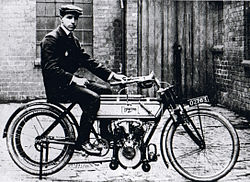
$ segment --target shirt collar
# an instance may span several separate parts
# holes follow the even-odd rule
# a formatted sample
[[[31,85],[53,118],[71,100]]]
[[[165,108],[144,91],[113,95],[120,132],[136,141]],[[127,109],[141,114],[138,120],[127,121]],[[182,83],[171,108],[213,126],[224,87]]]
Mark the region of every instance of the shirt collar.
[[[70,34],[70,31],[66,29],[62,24],[61,27],[63,29],[67,36]]]

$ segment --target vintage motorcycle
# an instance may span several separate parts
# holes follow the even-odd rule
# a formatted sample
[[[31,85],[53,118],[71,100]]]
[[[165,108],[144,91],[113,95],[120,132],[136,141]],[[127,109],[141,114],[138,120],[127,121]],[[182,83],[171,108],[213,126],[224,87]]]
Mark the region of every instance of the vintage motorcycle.
[[[160,151],[167,168],[169,161],[177,172],[186,178],[195,181],[214,181],[223,177],[231,171],[237,160],[239,153],[239,141],[238,136],[234,128],[226,118],[210,109],[208,96],[203,96],[187,100],[181,100],[176,96],[173,85],[166,83],[166,88],[161,88],[161,84],[152,72],[150,75],[137,77],[130,77],[123,81],[110,83],[114,86],[119,85],[126,88],[127,85],[136,84],[141,88],[148,88],[155,87],[159,96],[157,97],[148,97],[141,95],[126,94],[108,95],[101,96],[101,105],[96,120],[97,124],[91,129],[90,143],[100,151],[99,157],[106,156],[110,149],[112,150],[112,155],[109,166],[113,171],[119,167],[136,169],[140,165],[145,172],[150,171],[150,162],[156,161],[159,155],[155,144],[150,141],[160,122],[164,123],[160,137]],[[54,174],[63,168],[70,160],[74,152],[74,146],[79,125],[71,111],[77,103],[72,103],[67,107],[59,103],[49,103],[45,100],[36,100],[27,103],[15,111],[9,119],[4,130],[4,136],[7,140],[7,147],[10,155],[13,160],[20,168],[28,173],[40,176]],[[112,136],[111,140],[109,141],[101,137],[97,123],[103,120],[110,120],[109,131]],[[167,110],[169,118],[162,117]]]

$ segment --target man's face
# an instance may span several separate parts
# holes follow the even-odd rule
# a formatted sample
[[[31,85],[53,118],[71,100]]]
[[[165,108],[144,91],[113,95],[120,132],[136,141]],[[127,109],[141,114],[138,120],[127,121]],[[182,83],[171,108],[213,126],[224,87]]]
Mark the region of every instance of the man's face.
[[[77,16],[73,14],[66,14],[65,16],[61,17],[61,21],[65,28],[69,30],[69,31],[73,31],[76,27],[78,23],[78,16]]]

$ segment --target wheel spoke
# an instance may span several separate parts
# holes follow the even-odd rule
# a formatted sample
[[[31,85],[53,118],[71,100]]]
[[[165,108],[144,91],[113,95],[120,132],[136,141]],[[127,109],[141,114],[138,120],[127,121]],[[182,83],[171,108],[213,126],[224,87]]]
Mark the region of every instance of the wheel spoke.
[[[178,159],[183,159],[184,157],[184,159],[188,157],[189,156],[196,155],[194,154],[199,154],[199,152],[203,149],[198,149],[188,152],[185,153],[175,158]]]
[[[13,125],[16,127],[11,127],[10,134],[7,135],[8,139],[8,148],[13,159],[18,166],[25,171],[32,174],[39,175],[39,168],[41,153],[42,145],[44,149],[43,158],[43,173],[46,175],[52,174],[56,172],[65,166],[71,158],[73,154],[73,150],[67,142],[75,141],[74,132],[71,124],[69,120],[65,117],[53,128],[51,130],[49,136],[45,135],[40,141],[37,137],[53,124],[53,122],[59,118],[60,113],[55,112],[48,109],[40,108],[39,109],[29,110],[25,111],[15,122]],[[53,138],[54,141],[59,143],[49,142],[50,138]],[[45,143],[48,136],[47,144]]]
[[[221,178],[229,172],[233,167],[237,160],[239,152],[238,138],[236,132],[230,123],[223,117],[212,112],[208,111],[199,111],[193,112],[189,116],[193,123],[194,124],[189,123],[186,127],[176,126],[173,122],[168,131],[165,126],[165,128],[167,135],[165,142],[165,149],[168,153],[168,155],[173,166],[180,174],[187,178],[191,180],[200,181],[215,181]],[[197,134],[197,130],[203,138],[205,144],[204,148],[199,148],[193,140]],[[167,155],[163,155],[164,158]],[[167,160],[165,158],[164,162]]]
[[[39,133],[34,124],[33,127],[35,130],[36,132],[38,136],[39,134]]]
[[[39,117],[35,117],[37,121],[42,129],[43,132],[44,130],[44,129],[39,119],[37,118]]]

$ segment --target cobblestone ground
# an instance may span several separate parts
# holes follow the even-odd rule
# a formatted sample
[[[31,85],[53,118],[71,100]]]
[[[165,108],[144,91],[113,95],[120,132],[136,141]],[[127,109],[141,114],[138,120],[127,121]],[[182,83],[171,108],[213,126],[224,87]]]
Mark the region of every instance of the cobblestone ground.
[[[142,171],[141,167],[134,169],[128,169],[126,170],[120,167],[116,170],[109,169],[109,162],[97,163],[88,163],[88,161],[95,161],[100,159],[93,157],[84,158],[80,153],[75,153],[71,161],[64,169],[57,173],[40,180],[35,176],[29,175],[18,168],[11,159],[7,151],[6,144],[6,140],[2,138],[0,141],[0,181],[4,182],[11,181],[9,182],[23,181],[27,182],[40,181],[164,181],[183,182],[188,180],[181,177],[171,166],[167,169],[160,156],[157,162],[152,162],[150,172],[146,173]],[[222,114],[230,120],[236,128],[240,139],[241,149],[239,158],[233,170],[225,177],[221,181],[250,181],[250,121],[248,121],[244,118],[222,107],[214,107],[213,109]],[[1,121],[0,130],[0,135],[2,136],[3,129],[6,122],[9,117],[20,104],[0,104],[0,123]],[[159,146],[159,135],[162,126],[159,126],[155,135],[152,139],[153,142]],[[105,157],[104,160],[110,159],[111,154],[108,154],[108,157]],[[80,161],[84,161],[84,163],[77,164],[75,163]]]

